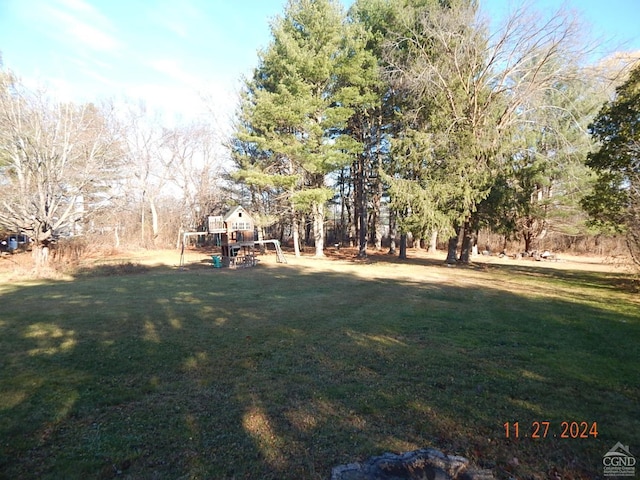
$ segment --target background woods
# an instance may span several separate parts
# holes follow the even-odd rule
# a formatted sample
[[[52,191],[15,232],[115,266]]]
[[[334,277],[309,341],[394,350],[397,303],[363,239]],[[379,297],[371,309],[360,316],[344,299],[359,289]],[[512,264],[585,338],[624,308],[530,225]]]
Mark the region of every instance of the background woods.
[[[522,251],[559,248],[558,239],[599,234],[580,207],[580,200],[591,193],[595,177],[584,161],[594,144],[587,127],[626,69],[610,62],[593,65],[588,61],[593,46],[576,14],[562,10],[546,15],[523,8],[511,13],[500,26],[491,28],[475,2],[404,1],[360,0],[341,16],[338,2],[289,2],[284,18],[274,22],[273,38],[252,78],[246,80],[233,145],[239,180],[249,187],[255,210],[288,212],[271,218],[292,238],[297,253],[301,243],[321,245],[316,233],[319,218],[312,202],[328,205],[330,217],[323,219],[333,242],[357,246],[362,257],[368,245],[380,250],[383,236],[394,252],[397,233],[403,257],[409,237],[418,248],[424,238],[448,248],[447,262],[467,261],[482,227],[501,235]],[[310,15],[322,11],[335,17],[333,35],[343,41],[322,43],[329,58],[349,60],[324,64],[324,97],[331,109],[321,110],[305,97],[312,87],[287,80],[291,74],[299,82],[313,71],[302,54],[293,55],[290,46],[325,38],[312,30],[319,20]],[[322,169],[301,166],[312,140],[324,148]],[[285,45],[281,31],[287,23],[302,37]],[[312,195],[309,187],[333,186],[333,197]],[[304,128],[305,122],[316,127],[313,136]],[[330,158],[341,159],[336,163],[325,162]],[[331,158],[329,149],[341,155]]]
[[[355,246],[362,257],[370,247],[406,256],[408,246],[447,249],[447,262],[467,262],[481,232],[492,249],[526,252],[600,242],[604,236],[624,236],[635,246],[634,207],[637,156],[636,139],[612,140],[611,131],[626,132],[638,107],[632,99],[637,54],[595,60],[593,43],[576,13],[562,10],[546,14],[523,7],[508,14],[499,25],[489,20],[475,1],[402,0],[356,0],[347,11],[338,0],[290,0],[271,24],[271,40],[260,53],[253,74],[244,79],[229,133],[210,116],[191,121],[166,122],[141,105],[119,102],[77,104],[53,100],[46,91],[27,88],[13,72],[3,69],[0,86],[0,224],[5,234],[26,234],[38,244],[55,239],[81,236],[118,247],[123,243],[146,247],[173,246],[180,230],[202,229],[206,217],[242,203],[256,215],[259,237],[268,236],[289,244],[297,255],[306,246],[322,257],[326,244]]]

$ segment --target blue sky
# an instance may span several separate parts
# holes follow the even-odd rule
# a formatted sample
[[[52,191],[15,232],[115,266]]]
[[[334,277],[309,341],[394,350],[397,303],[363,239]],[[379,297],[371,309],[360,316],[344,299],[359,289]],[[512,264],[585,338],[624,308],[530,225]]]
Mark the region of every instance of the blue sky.
[[[15,71],[29,86],[43,85],[63,98],[78,101],[94,101],[100,98],[143,100],[150,109],[162,111],[169,116],[187,118],[212,108],[221,116],[229,115],[233,108],[241,74],[248,75],[257,62],[257,51],[269,42],[269,20],[283,11],[285,0],[0,0],[0,47],[5,67]],[[574,0],[564,3],[580,12],[591,26],[591,34],[607,39],[604,49],[640,50],[640,0]],[[503,14],[509,3],[501,0],[485,0],[480,3],[493,18]],[[551,0],[531,0],[542,11],[559,8],[560,2]],[[201,100],[203,95],[211,99],[207,104]]]

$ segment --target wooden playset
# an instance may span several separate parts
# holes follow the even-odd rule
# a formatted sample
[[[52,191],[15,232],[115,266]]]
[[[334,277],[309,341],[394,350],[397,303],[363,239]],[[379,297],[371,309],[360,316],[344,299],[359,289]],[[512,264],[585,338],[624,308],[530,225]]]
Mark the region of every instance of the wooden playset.
[[[190,236],[214,235],[215,244],[220,247],[220,255],[212,255],[212,263],[214,267],[242,268],[255,266],[257,262],[255,249],[256,245],[272,243],[275,247],[278,263],[287,263],[283,254],[278,240],[257,240],[254,220],[248,211],[241,206],[236,206],[224,215],[214,216],[208,216],[207,232],[183,232],[182,237],[183,252],[186,239]]]

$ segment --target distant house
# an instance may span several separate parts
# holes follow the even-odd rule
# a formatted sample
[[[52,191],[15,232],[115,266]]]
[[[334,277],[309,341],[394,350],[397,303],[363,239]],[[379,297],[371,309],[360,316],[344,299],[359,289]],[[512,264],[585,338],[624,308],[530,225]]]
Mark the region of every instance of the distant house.
[[[221,248],[222,264],[225,266],[251,266],[255,265],[255,255],[254,251],[255,239],[255,223],[249,212],[241,206],[236,206],[223,216],[210,216],[208,219],[208,234],[219,235],[219,244]]]

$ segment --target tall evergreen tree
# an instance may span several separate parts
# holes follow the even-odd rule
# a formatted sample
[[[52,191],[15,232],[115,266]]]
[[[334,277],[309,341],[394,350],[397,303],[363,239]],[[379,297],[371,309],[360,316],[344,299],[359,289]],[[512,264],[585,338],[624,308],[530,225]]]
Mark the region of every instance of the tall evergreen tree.
[[[407,100],[403,111],[404,131],[417,130],[421,135],[407,135],[397,144],[400,152],[408,152],[407,159],[416,155],[430,166],[423,174],[424,194],[439,201],[445,207],[440,211],[448,217],[451,227],[459,235],[450,237],[447,262],[458,261],[468,262],[474,221],[479,203],[490,194],[493,179],[502,166],[505,146],[509,147],[513,134],[525,123],[524,106],[529,98],[554,87],[557,82],[574,74],[573,66],[583,47],[575,41],[580,33],[580,25],[573,16],[559,12],[547,20],[538,19],[524,10],[513,12],[499,31],[490,37],[487,24],[478,14],[476,2],[460,0],[453,2],[433,2],[404,19],[404,31],[397,31],[385,52],[391,66],[391,79]],[[418,139],[422,144],[406,144],[405,139]],[[561,66],[553,70],[548,65]]]
[[[423,208],[410,210],[415,232],[420,236],[434,228],[453,232],[468,222],[478,200],[485,196],[490,175],[489,161],[494,157],[493,146],[487,136],[491,123],[497,115],[498,102],[485,102],[491,91],[487,80],[486,59],[487,31],[476,23],[476,2],[433,2],[420,2],[412,9],[404,9],[400,18],[401,30],[397,30],[387,45],[386,55],[391,66],[390,78],[402,97],[402,134],[395,138],[394,158],[396,164],[394,181],[413,182],[414,188],[391,191],[414,192],[403,201],[418,204]]]
[[[410,119],[405,114],[416,98],[395,81],[397,70],[394,61],[401,56],[407,62],[417,54],[411,41],[398,41],[399,37],[406,39],[419,29],[418,20],[425,10],[439,3],[433,0],[405,0],[401,1],[379,0],[357,0],[352,7],[352,16],[365,25],[370,36],[367,49],[378,58],[379,68],[383,75],[378,87],[380,106],[375,117],[377,121],[371,137],[376,141],[369,150],[377,154],[365,165],[370,165],[372,173],[364,174],[376,179],[372,189],[381,199],[383,180],[390,200],[389,207],[390,234],[392,238],[390,252],[395,253],[395,229],[399,227],[401,242],[400,255],[405,256],[407,233],[412,233],[419,239],[433,223],[435,218],[440,218],[439,210],[434,209],[433,198],[428,195],[429,190],[419,186],[429,168],[421,154],[407,156],[411,150],[408,143],[424,125],[417,126],[416,118]],[[389,50],[394,52],[393,61],[390,61]],[[392,154],[391,145],[396,145]]]
[[[354,26],[349,25],[339,3],[333,0],[289,0],[283,16],[272,23],[272,43],[260,55],[260,63],[251,79],[247,80],[235,136],[237,141],[244,145],[241,149],[236,148],[236,159],[242,165],[238,176],[250,185],[276,189],[283,194],[289,204],[296,251],[298,255],[298,223],[300,211],[312,217],[316,256],[323,256],[325,205],[334,193],[326,184],[326,176],[349,163],[352,155],[361,149],[360,144],[344,132],[348,121],[354,113],[354,106],[361,101],[362,62]]]
[[[354,193],[352,198],[353,228],[358,240],[359,256],[364,257],[367,253],[367,245],[372,242],[378,250],[381,246],[383,182],[379,172],[388,157],[390,144],[390,130],[392,115],[390,84],[381,76],[384,66],[382,55],[383,44],[386,40],[385,34],[392,22],[396,6],[384,0],[358,0],[352,6],[349,12],[350,19],[364,28],[366,42],[362,54],[365,59],[361,87],[362,99],[350,120],[348,128],[349,133],[362,144],[362,151],[353,161],[349,179]]]

